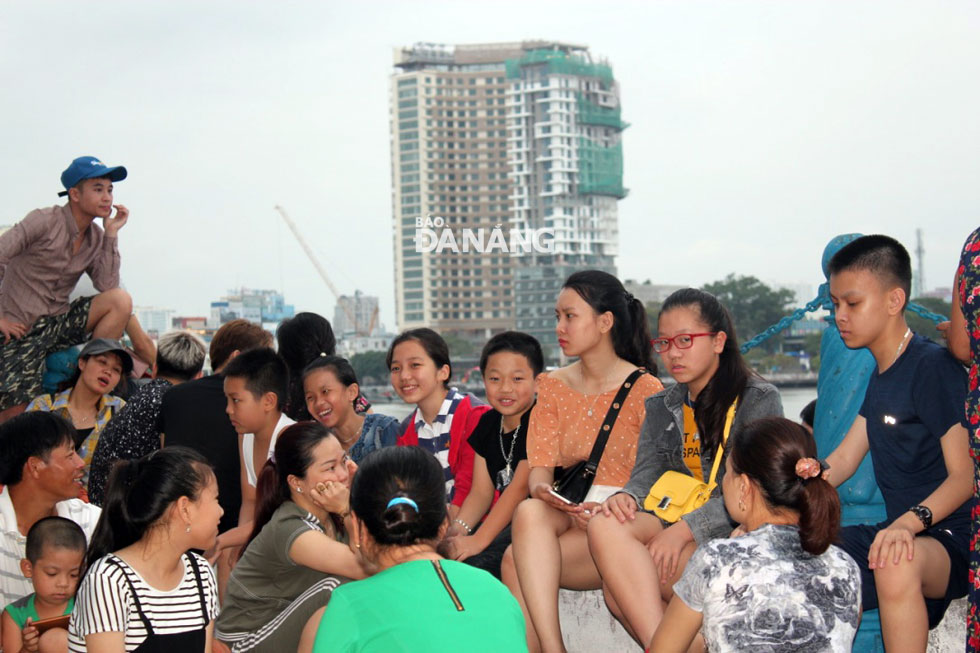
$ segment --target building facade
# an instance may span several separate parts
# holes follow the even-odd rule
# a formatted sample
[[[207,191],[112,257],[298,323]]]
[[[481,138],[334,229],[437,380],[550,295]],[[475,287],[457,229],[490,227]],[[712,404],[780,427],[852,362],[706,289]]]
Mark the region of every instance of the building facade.
[[[618,86],[607,63],[593,60],[585,46],[547,41],[453,46],[425,44],[396,49],[390,92],[396,309],[400,329],[426,326],[480,340],[502,329],[516,328],[537,335],[553,360],[558,354],[554,331],[554,303],[563,280],[576,269],[597,268],[614,273],[618,236],[617,203],[627,192],[623,185],[622,122]]]
[[[350,336],[373,336],[384,332],[379,319],[379,297],[366,295],[358,289],[353,296],[343,295],[338,298],[334,312],[333,330],[338,338]]]
[[[224,297],[216,301],[211,302],[208,328],[218,328],[223,324],[235,319],[245,319],[258,325],[275,325],[284,320],[293,316],[295,312],[294,305],[285,304],[283,294],[275,290],[242,288],[232,290]]]

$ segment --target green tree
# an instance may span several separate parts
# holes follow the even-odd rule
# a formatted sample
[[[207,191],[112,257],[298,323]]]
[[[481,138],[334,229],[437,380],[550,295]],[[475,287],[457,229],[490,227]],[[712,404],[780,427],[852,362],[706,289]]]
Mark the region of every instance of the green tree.
[[[351,357],[350,362],[360,383],[364,384],[369,382],[378,383],[384,383],[388,376],[388,369],[386,363],[386,351],[370,351],[355,354]]]
[[[739,342],[743,343],[777,322],[789,312],[786,307],[794,298],[794,293],[786,289],[774,290],[753,276],[737,276],[730,274],[723,279],[706,285],[702,289],[715,295],[728,309],[732,314]],[[767,351],[774,351],[781,339],[775,338],[766,342],[763,346]]]
[[[930,320],[923,318],[909,310],[906,310],[906,319],[909,326],[914,332],[928,338],[941,345],[945,345],[945,341],[936,329],[936,324]],[[913,300],[913,302],[920,305],[930,311],[941,315],[948,319],[951,313],[952,307],[951,303],[939,298],[929,297],[921,297]]]

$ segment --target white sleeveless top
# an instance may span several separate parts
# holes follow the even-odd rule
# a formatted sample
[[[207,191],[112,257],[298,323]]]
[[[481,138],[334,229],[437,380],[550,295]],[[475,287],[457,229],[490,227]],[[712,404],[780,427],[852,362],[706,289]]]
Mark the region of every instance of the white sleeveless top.
[[[257,475],[253,461],[254,434],[249,433],[242,435],[242,450],[248,483],[254,488],[257,484]],[[278,434],[287,427],[296,422],[283,413],[280,418],[274,430],[269,444],[268,457],[272,457]]]

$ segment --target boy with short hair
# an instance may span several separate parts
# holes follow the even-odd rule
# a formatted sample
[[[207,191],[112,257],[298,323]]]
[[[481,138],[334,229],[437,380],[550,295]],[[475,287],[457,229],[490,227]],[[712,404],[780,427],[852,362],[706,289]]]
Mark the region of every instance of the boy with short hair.
[[[97,338],[120,339],[131,315],[132,299],[119,285],[120,256],[117,244],[118,231],[127,223],[129,212],[124,205],[113,205],[113,182],[124,180],[128,174],[123,166],[109,167],[94,157],[79,157],[62,173],[61,180],[65,190],[58,195],[68,197],[68,204],[33,211],[0,237],[0,336],[0,421],[21,412],[28,401],[41,393],[44,361],[47,354],[67,348],[84,341],[88,332]],[[68,297],[83,272],[89,275],[100,294],[77,299],[69,304]],[[103,229],[94,223],[96,218],[103,218]]]
[[[67,650],[67,629],[51,628],[40,635],[34,623],[48,618],[70,615],[74,606],[74,598],[83,568],[87,543],[84,532],[74,521],[60,517],[46,517],[37,522],[27,531],[26,558],[21,560],[21,569],[24,576],[32,581],[34,592],[7,605],[2,615],[2,649],[14,653],[21,651],[37,651],[42,644],[45,650]]]
[[[236,549],[246,542],[254,520],[257,478],[266,461],[273,455],[277,435],[284,429],[295,422],[283,413],[288,391],[288,369],[283,359],[270,348],[260,348],[244,352],[228,363],[224,370],[224,391],[227,399],[226,412],[235,430],[240,436],[240,454],[242,503],[237,527],[219,535],[213,550],[215,554],[224,549]]]
[[[538,377],[544,369],[542,347],[532,335],[508,330],[494,336],[486,343],[481,354],[480,366],[488,401],[492,408],[483,415],[468,439],[475,453],[472,487],[453,522],[450,541],[453,558],[483,569],[500,578],[500,566],[504,552],[511,542],[510,523],[517,505],[528,496],[529,467],[527,462],[526,439],[530,414],[535,401]]]
[[[970,456],[964,409],[967,382],[963,368],[945,349],[920,336],[913,335],[904,318],[911,281],[911,263],[906,248],[890,237],[878,235],[859,238],[838,251],[830,263],[830,292],[841,337],[849,348],[868,347],[877,363],[858,416],[841,444],[828,456],[828,480],[836,486],[851,476],[870,449],[876,479],[885,502],[887,521],[874,525],[849,526],[842,529],[840,544],[862,567],[863,609],[879,609],[885,648],[889,651],[925,651],[929,629],[939,623],[950,601],[967,593],[973,465]]]

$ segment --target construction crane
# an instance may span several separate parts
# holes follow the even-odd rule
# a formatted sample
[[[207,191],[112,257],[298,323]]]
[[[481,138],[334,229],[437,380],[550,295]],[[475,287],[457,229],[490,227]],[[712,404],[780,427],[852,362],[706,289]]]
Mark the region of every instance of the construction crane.
[[[342,308],[350,324],[354,326],[355,333],[359,336],[367,336],[373,331],[376,325],[378,316],[378,307],[376,306],[366,327],[358,323],[355,312],[349,302],[341,301],[341,296],[318,259],[301,234],[294,222],[279,204],[274,207],[291,231],[324,282]]]

